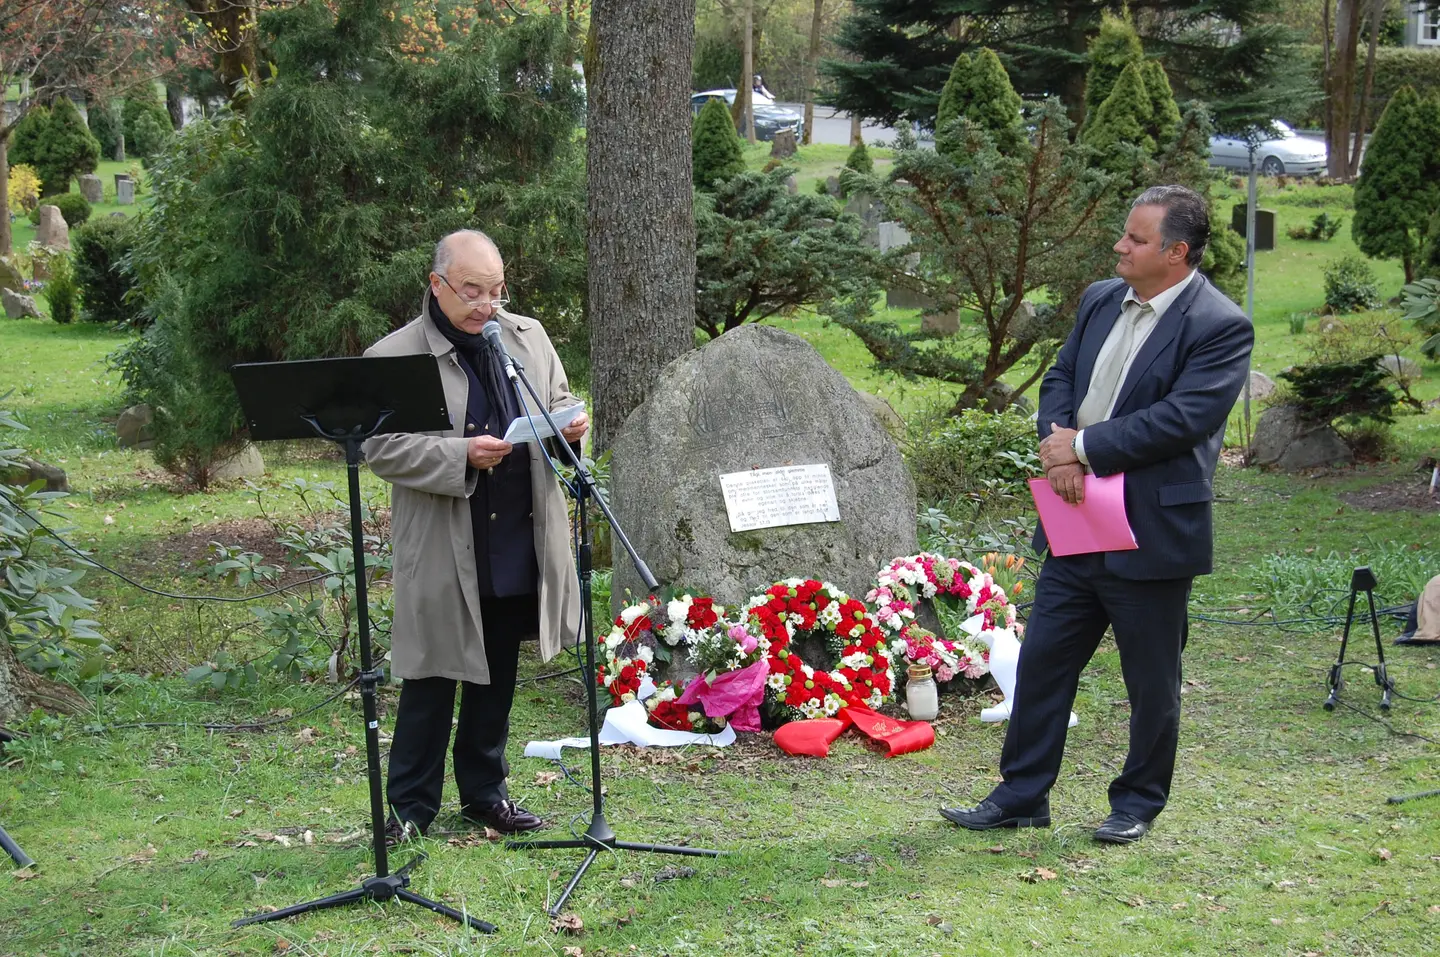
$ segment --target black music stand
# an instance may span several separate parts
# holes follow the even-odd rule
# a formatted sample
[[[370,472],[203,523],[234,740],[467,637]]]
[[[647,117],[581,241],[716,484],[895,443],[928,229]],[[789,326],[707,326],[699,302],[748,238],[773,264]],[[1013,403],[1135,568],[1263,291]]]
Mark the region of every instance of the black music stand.
[[[436,360],[429,354],[390,357],[327,359],[235,365],[231,370],[252,440],[260,441],[320,437],[339,443],[345,451],[361,660],[360,684],[365,724],[375,876],[365,879],[359,887],[327,897],[235,920],[232,927],[278,920],[304,913],[372,900],[383,902],[393,898],[416,904],[485,933],[496,931],[496,926],[408,890],[410,871],[426,858],[423,852],[391,875],[385,838],[386,818],[380,773],[376,688],[382,674],[373,664],[369,627],[359,472],[362,442],[375,435],[396,432],[445,432],[451,428]]]
[[[4,850],[14,861],[17,868],[22,869],[32,866],[34,862],[14,841],[0,825],[0,850]],[[0,728],[0,748],[12,739],[10,735]]]

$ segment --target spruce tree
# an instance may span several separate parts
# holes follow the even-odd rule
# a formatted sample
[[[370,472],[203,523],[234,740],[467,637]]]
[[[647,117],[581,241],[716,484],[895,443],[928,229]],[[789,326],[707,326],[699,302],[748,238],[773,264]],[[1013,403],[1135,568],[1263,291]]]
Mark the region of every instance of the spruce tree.
[[[1408,84],[1393,94],[1367,147],[1354,194],[1355,213],[1352,219],[1352,235],[1361,252],[1371,257],[1401,259],[1407,284],[1415,280],[1422,245],[1432,211],[1440,206],[1440,101],[1433,97],[1422,101]]]
[[[1144,55],[1141,42],[1127,11],[1124,16],[1117,16],[1107,11],[1102,14],[1100,26],[1088,49],[1088,68],[1085,81],[1085,116],[1087,125],[1108,97],[1121,73],[1130,63],[1143,61]]]
[[[745,170],[741,141],[737,132],[729,110],[723,100],[716,98],[708,101],[695,119],[692,130],[693,181],[697,189],[708,190],[715,188],[716,182],[730,179]]]
[[[1179,129],[1182,117],[1174,96],[1168,76],[1158,60],[1148,59],[1141,62],[1141,74],[1150,101],[1151,117],[1146,131],[1155,142],[1157,149],[1164,149],[1174,141]]]
[[[1157,144],[1149,132],[1154,120],[1150,96],[1142,76],[1143,67],[1139,61],[1132,61],[1123,69],[1086,128],[1081,140],[1097,152],[1100,166],[1110,172],[1124,174],[1137,173],[1144,159],[1155,155]]]
[[[49,121],[45,128],[35,167],[42,181],[42,197],[68,193],[71,179],[79,174],[93,172],[98,166],[100,146],[73,103],[66,96],[57,98],[51,109]]]
[[[50,122],[50,110],[41,104],[30,108],[11,133],[8,152],[9,165],[25,164],[38,170],[42,160],[43,146]]]
[[[115,108],[117,104],[109,102],[95,101],[90,104],[87,117],[87,124],[100,146],[102,159],[110,159],[115,155],[121,133],[121,123]]]
[[[939,101],[936,124],[936,150],[955,158],[964,138],[963,133],[956,124],[959,119],[966,119],[990,133],[1001,153],[1012,153],[1024,139],[1021,111],[1022,102],[998,57],[992,50],[982,48],[972,55],[963,54],[956,59]]]

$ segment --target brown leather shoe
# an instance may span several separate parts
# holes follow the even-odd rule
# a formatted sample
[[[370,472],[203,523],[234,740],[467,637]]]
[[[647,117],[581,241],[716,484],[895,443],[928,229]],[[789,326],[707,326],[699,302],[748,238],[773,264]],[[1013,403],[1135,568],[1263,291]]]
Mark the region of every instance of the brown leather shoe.
[[[535,830],[544,826],[544,822],[540,817],[509,800],[503,800],[485,808],[473,807],[462,809],[462,818],[469,822],[488,827],[505,834],[513,834]]]
[[[387,847],[393,848],[407,841],[417,839],[423,835],[420,828],[412,822],[408,821],[403,822],[392,816],[387,823],[385,833]]]

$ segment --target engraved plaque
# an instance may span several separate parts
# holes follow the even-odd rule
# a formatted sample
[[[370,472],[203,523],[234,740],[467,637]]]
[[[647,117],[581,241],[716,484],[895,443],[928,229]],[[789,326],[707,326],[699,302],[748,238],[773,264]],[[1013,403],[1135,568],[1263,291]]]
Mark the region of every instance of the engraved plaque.
[[[732,532],[785,526],[839,521],[840,517],[830,469],[827,464],[811,464],[745,471],[720,475],[721,484]]]

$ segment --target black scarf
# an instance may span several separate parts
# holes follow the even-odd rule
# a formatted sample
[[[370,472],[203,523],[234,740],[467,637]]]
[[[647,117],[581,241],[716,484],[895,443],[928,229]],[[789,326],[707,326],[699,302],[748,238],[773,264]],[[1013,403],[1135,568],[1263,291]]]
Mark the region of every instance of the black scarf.
[[[487,399],[490,434],[502,436],[512,420],[519,417],[514,391],[506,379],[503,363],[498,353],[482,335],[468,333],[456,327],[431,296],[427,315],[445,338],[454,345],[474,378],[484,390]]]

